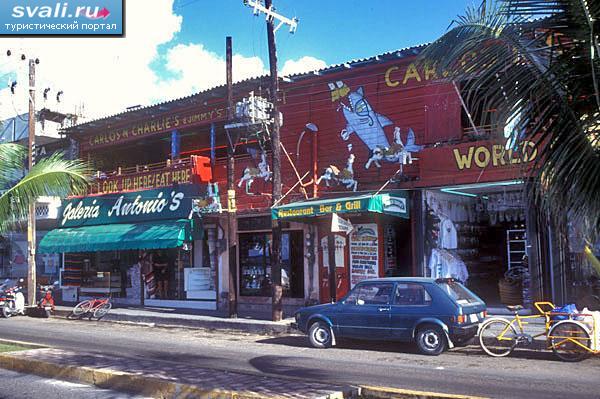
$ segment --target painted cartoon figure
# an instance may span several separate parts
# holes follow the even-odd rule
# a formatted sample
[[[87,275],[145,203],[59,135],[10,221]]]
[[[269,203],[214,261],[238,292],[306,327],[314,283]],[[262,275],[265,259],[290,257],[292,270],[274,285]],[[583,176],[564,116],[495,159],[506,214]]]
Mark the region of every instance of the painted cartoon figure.
[[[406,145],[405,146],[402,140],[400,127],[396,127],[394,131],[394,143],[391,147],[387,148],[378,147],[373,150],[370,158],[364,167],[368,170],[373,162],[378,168],[381,167],[380,161],[384,160],[390,162],[399,162],[401,166],[400,168],[401,174],[403,171],[403,165],[412,164],[413,161],[412,152],[418,152],[424,147],[415,144],[415,135],[413,130],[409,128]]]
[[[261,162],[258,163],[257,168],[245,167],[243,175],[237,186],[241,188],[245,182],[246,188],[246,193],[251,195],[250,189],[252,184],[256,178],[262,178],[266,182],[270,181],[272,177],[272,173],[268,164],[266,152],[263,151],[261,154]]]
[[[385,116],[375,112],[364,96],[364,89],[360,87],[355,91],[350,92],[348,96],[349,106],[340,101],[342,111],[347,122],[346,126],[341,132],[341,136],[344,141],[347,141],[352,133],[356,133],[357,135],[372,152],[376,147],[389,148],[389,143],[383,128],[392,124],[391,120]]]
[[[319,177],[316,183],[320,184],[323,179],[327,187],[329,187],[331,183],[335,183],[344,185],[347,189],[351,189],[356,192],[358,183],[354,178],[353,165],[355,158],[354,154],[350,154],[348,159],[346,168],[341,171],[334,165],[331,165],[327,168],[325,170],[323,175]]]
[[[208,183],[207,188],[207,196],[198,200],[194,200],[193,204],[196,212],[203,213],[218,213],[222,212],[222,207],[219,194],[218,183]]]

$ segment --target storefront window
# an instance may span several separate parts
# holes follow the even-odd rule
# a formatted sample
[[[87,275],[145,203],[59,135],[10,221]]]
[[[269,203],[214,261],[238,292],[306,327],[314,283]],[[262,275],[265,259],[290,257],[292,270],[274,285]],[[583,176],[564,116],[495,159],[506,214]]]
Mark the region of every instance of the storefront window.
[[[272,283],[271,270],[271,234],[262,233],[240,234],[239,240],[240,288],[240,296],[270,296]],[[284,232],[282,236],[281,254],[282,262],[281,282],[284,290],[284,296],[293,297],[303,297],[303,270],[304,266],[303,245],[303,236],[301,230],[291,232]]]

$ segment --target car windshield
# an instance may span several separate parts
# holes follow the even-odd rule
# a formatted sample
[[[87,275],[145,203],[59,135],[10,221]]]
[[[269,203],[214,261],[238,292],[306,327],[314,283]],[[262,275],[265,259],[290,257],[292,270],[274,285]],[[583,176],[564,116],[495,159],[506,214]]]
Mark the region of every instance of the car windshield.
[[[441,288],[452,298],[459,304],[463,305],[467,304],[480,303],[479,299],[475,296],[469,291],[461,284],[455,281],[450,280],[448,281],[437,281],[438,286]]]

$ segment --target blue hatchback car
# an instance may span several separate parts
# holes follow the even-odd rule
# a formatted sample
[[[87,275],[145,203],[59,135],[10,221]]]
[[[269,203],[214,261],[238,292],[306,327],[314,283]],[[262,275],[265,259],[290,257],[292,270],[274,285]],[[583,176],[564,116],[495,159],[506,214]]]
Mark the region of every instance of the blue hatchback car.
[[[348,338],[372,340],[390,340],[410,342],[415,341],[421,353],[428,355],[438,355],[448,348],[465,343],[476,335],[479,324],[486,317],[486,306],[484,302],[459,282],[452,279],[444,279],[418,278],[382,278],[366,280],[359,283],[339,302],[302,308],[295,313],[295,327],[308,335],[311,345],[318,348],[325,348],[334,345],[336,338]]]

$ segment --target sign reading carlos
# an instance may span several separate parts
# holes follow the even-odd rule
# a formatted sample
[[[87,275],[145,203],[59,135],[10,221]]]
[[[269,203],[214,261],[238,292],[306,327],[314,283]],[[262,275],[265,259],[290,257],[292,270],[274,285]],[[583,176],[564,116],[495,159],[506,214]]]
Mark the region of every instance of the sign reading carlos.
[[[188,218],[192,208],[192,199],[200,197],[200,189],[195,185],[187,185],[182,187],[142,191],[119,194],[87,197],[67,201],[62,208],[61,214],[60,227],[75,227],[119,223],[127,223],[153,220],[176,219]]]

